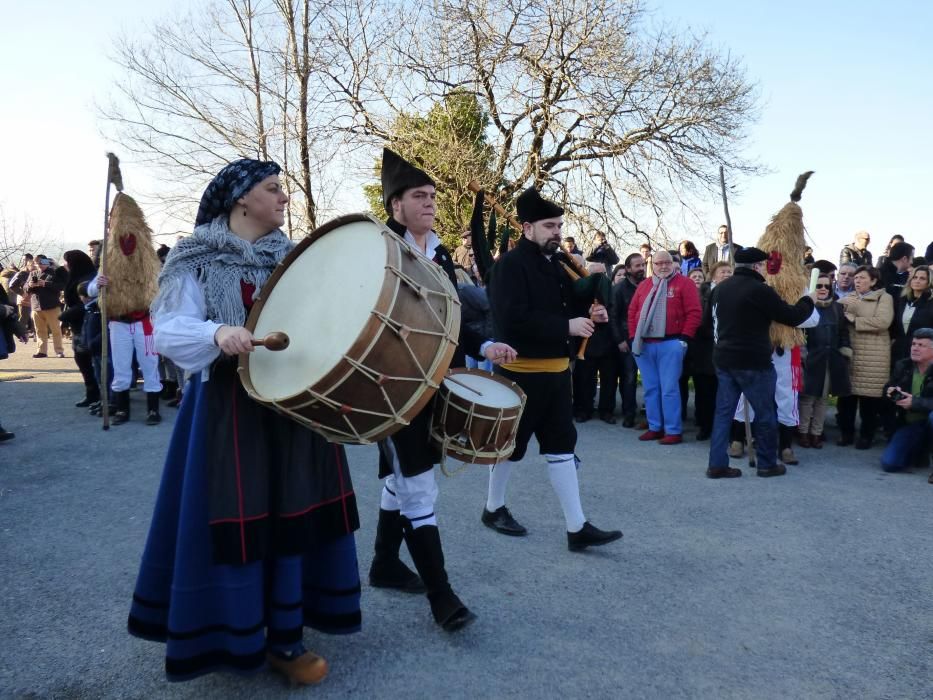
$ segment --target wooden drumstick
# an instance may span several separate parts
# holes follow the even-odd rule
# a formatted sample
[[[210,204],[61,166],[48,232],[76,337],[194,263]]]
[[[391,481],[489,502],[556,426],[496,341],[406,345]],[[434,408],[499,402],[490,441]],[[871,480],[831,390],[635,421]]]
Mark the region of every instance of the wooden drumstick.
[[[283,332],[271,332],[261,339],[253,339],[251,344],[255,347],[261,346],[271,351],[280,351],[285,349],[290,345],[290,340],[287,334]]]
[[[451,376],[448,375],[445,379],[451,382],[469,390],[475,393],[480,396],[483,396],[482,392],[470,386],[465,383],[455,379]]]

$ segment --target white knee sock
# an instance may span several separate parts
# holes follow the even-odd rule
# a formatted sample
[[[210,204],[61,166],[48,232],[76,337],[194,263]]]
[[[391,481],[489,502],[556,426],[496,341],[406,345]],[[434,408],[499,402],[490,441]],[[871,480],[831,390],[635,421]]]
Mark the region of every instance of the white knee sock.
[[[548,468],[550,480],[563,510],[568,532],[577,532],[582,528],[586,520],[582,510],[574,454],[565,454],[557,455],[547,454]]]
[[[505,505],[506,491],[512,468],[512,463],[508,461],[504,461],[490,467],[490,472],[486,508],[490,513]]]

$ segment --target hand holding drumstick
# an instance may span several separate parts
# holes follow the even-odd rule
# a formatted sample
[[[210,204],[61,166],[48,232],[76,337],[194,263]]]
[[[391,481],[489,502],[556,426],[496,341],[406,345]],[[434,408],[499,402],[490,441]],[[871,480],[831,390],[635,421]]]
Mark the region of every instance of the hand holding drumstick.
[[[273,351],[280,351],[288,347],[290,341],[288,335],[282,332],[273,332],[260,339],[256,339],[244,326],[225,326],[220,327],[215,333],[214,340],[216,345],[227,355],[233,355],[245,352],[253,352],[254,347],[262,346]]]

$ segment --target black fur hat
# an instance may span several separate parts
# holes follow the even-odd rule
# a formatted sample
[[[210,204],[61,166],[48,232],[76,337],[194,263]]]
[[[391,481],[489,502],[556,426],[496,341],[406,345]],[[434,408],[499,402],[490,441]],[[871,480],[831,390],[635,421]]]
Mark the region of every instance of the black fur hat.
[[[533,187],[529,187],[516,200],[517,215],[519,220],[523,223],[533,223],[539,220],[562,216],[564,212],[563,208],[541,197],[540,193]]]
[[[395,196],[401,196],[405,190],[428,185],[435,186],[435,182],[422,170],[414,166],[389,149],[384,147],[382,162],[381,180],[384,205],[387,213],[391,213],[391,199]]]

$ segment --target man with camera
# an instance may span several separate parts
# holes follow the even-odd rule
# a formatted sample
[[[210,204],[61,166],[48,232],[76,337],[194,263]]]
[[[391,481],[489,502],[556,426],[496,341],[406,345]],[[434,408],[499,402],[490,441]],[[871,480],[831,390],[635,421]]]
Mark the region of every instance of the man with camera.
[[[898,406],[898,426],[882,456],[882,469],[887,472],[901,471],[911,466],[929,466],[931,414],[933,410],[933,328],[920,328],[914,332],[911,342],[910,357],[897,362],[890,378],[884,389],[884,395]],[[933,484],[933,473],[929,481]]]

